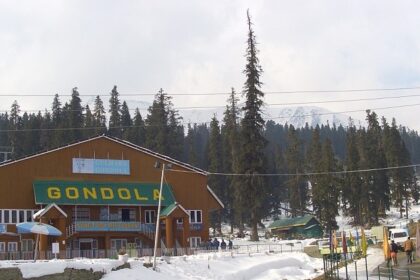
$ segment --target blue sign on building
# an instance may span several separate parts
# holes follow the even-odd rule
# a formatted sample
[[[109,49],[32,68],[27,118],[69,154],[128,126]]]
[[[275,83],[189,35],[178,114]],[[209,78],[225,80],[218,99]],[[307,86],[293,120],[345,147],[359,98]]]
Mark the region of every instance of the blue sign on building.
[[[73,158],[72,165],[73,173],[96,174],[100,174],[123,175],[130,175],[130,160],[121,160],[99,159],[77,158]]]

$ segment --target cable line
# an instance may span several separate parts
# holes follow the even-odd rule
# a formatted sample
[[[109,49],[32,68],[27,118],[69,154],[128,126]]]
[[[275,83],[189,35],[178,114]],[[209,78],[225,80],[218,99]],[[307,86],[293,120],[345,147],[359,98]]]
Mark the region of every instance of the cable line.
[[[378,171],[393,170],[397,169],[412,168],[420,166],[420,164],[410,164],[412,165],[394,166],[390,167],[374,168],[365,169],[349,170],[331,171],[323,172],[289,173],[256,173],[252,174],[246,173],[229,173],[211,172],[207,172],[207,175],[224,176],[242,176],[251,177],[249,176],[264,177],[287,176],[310,176],[325,175],[329,175],[333,174],[333,175],[353,173],[364,173]],[[188,173],[194,173],[194,171],[189,171],[172,169],[171,172]]]
[[[273,91],[267,91],[263,94],[286,94],[309,93],[337,93],[360,92],[367,92],[390,91],[404,91],[415,90],[420,89],[420,86],[415,86],[411,87],[401,87],[379,88],[370,88],[348,89],[337,89],[315,90],[295,90]],[[232,92],[203,92],[201,93],[198,92],[194,93],[174,93],[170,96],[197,96],[226,95],[230,95]],[[0,96],[7,97],[44,97],[53,96],[56,94],[1,94],[1,92],[9,92],[14,90],[0,90]],[[151,93],[136,91],[118,91],[120,96],[153,96],[158,93]],[[109,96],[110,92],[106,94],[79,94],[79,97],[88,97],[105,96]],[[72,95],[70,94],[59,95],[64,96],[70,97]],[[22,92],[28,92],[28,90],[19,90]],[[130,92],[136,92],[134,93],[128,93]]]
[[[356,102],[367,101],[378,100],[395,99],[415,97],[420,97],[420,94],[413,95],[404,95],[384,97],[361,98],[355,99],[344,99],[334,100],[312,101],[297,102],[281,103],[264,103],[265,107],[270,106],[280,106],[303,105],[316,104],[339,103]],[[172,109],[179,110],[203,109],[212,109],[223,108],[227,105],[218,105],[216,106],[193,106],[175,107]],[[41,109],[41,110],[32,109],[28,110],[21,109],[21,111],[28,112],[36,112],[43,111],[52,112],[52,110]],[[128,111],[134,111],[138,109],[141,110],[148,110],[150,107],[144,108],[145,107],[138,108],[133,108]],[[84,111],[85,109],[80,110],[66,110],[71,112],[76,111]],[[8,110],[4,110],[1,112],[8,112]]]

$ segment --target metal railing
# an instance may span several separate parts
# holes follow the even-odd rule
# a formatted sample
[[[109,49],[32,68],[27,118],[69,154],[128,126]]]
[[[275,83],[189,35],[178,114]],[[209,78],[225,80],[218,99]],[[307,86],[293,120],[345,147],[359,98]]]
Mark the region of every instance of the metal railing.
[[[212,252],[230,252],[233,254],[249,254],[269,252],[272,253],[303,252],[303,245],[279,244],[253,244],[251,245],[235,245],[231,250],[218,248],[206,248],[202,247],[196,248],[158,248],[157,252],[157,256],[176,256],[193,255]],[[75,258],[118,258],[118,250],[112,249],[105,250],[103,249],[81,250],[77,249],[67,249],[59,253],[56,258],[64,258],[68,259]],[[32,260],[34,256],[33,250],[26,252],[0,252],[0,260]],[[135,249],[126,249],[127,256],[134,258],[153,256],[153,248],[139,248]],[[57,256],[51,252],[53,251],[41,251],[38,255],[40,259],[53,259]]]
[[[413,279],[415,280],[420,279],[420,272],[418,272],[408,267],[406,268],[395,268],[394,266],[390,265],[385,267],[381,266],[378,266],[376,271],[379,279],[388,279],[392,280],[397,279],[409,279],[409,280]]]

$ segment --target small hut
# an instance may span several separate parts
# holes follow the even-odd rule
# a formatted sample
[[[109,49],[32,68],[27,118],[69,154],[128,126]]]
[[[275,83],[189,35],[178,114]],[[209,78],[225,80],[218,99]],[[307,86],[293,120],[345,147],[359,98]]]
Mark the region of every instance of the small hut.
[[[281,219],[273,222],[269,227],[271,234],[279,237],[285,239],[290,239],[295,238],[299,239],[310,238],[317,238],[322,237],[323,233],[322,227],[318,220],[312,215],[306,215],[300,217]]]

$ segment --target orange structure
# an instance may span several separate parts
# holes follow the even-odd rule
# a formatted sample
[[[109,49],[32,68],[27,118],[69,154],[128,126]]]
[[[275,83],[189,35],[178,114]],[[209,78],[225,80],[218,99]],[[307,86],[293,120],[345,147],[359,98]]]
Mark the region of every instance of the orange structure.
[[[59,243],[61,257],[85,256],[90,257],[113,257],[119,249],[145,251],[153,246],[160,185],[162,183],[162,204],[160,216],[159,245],[171,250],[198,246],[202,240],[208,240],[209,212],[221,209],[223,205],[207,184],[207,173],[200,169],[122,140],[106,136],[99,136],[87,140],[17,160],[0,163],[0,258],[30,258],[33,251],[35,237],[30,234],[19,235],[16,231],[16,223],[34,220],[51,224],[64,233],[59,239],[41,235],[39,247],[40,257],[49,258],[51,254],[52,243]],[[161,169],[156,167],[158,163],[172,168],[165,173],[163,183],[161,179]]]

